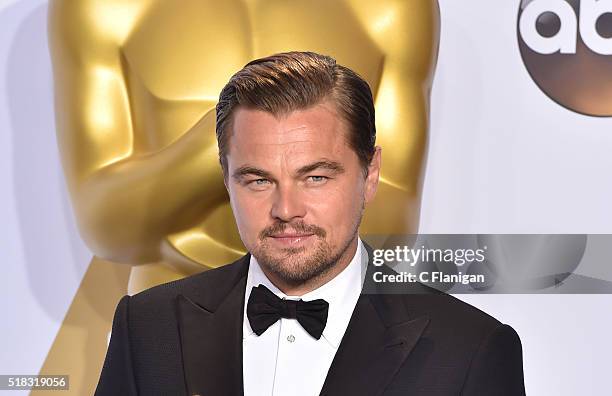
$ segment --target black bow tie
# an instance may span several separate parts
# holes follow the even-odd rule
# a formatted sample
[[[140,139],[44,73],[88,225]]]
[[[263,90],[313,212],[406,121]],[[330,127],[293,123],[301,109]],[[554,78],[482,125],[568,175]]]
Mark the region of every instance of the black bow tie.
[[[322,299],[310,301],[281,299],[262,284],[252,289],[248,300],[247,311],[247,316],[252,329],[258,336],[262,334],[281,317],[286,318],[293,318],[297,319],[301,326],[312,336],[318,340],[321,336],[326,325],[329,303]]]

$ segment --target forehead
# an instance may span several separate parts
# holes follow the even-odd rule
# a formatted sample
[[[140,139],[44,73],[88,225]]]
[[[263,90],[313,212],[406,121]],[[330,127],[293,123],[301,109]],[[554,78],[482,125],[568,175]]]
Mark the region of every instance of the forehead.
[[[324,102],[307,109],[294,111],[288,114],[277,116],[261,110],[238,108],[234,114],[231,137],[229,143],[229,159],[242,162],[268,161],[278,160],[299,162],[312,157],[325,157],[340,160],[346,157],[348,151],[352,151],[346,142],[347,130],[346,123],[338,114],[332,103]]]

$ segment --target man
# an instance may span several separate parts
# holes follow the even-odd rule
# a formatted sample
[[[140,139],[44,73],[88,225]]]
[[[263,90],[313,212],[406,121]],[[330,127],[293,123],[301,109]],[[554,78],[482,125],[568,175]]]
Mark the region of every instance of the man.
[[[373,250],[357,236],[364,208],[375,197],[381,165],[381,148],[375,145],[374,109],[371,91],[363,79],[331,58],[313,53],[291,52],[252,61],[236,74],[222,91],[217,108],[217,134],[220,162],[240,236],[249,253],[232,264],[149,289],[119,302],[115,315],[111,339],[96,395],[154,395],[159,394],[242,395],[523,395],[522,349],[518,336],[512,328],[449,295],[417,284],[406,294],[365,291],[364,282],[371,282]]]

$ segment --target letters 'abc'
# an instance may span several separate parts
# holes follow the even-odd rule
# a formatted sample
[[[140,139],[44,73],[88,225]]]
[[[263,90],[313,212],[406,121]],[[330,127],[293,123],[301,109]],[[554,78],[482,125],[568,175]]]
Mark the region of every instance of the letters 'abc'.
[[[601,55],[612,55],[612,37],[602,37],[597,30],[597,22],[599,18],[608,13],[612,13],[612,0],[580,0],[579,17],[575,13],[573,8],[566,0],[533,0],[523,9],[519,22],[519,31],[523,40],[530,49],[541,54],[552,54],[558,52],[565,54],[575,54],[579,34],[586,46],[592,51]],[[536,27],[538,19],[543,13],[553,13],[560,19],[560,27],[557,33],[550,37],[544,37],[538,32]]]

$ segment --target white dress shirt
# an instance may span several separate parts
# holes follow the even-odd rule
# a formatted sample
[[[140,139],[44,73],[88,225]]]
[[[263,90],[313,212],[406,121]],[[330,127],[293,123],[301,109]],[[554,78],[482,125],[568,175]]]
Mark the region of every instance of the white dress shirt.
[[[348,324],[360,294],[368,259],[367,253],[359,237],[355,255],[347,267],[338,275],[322,286],[299,297],[288,296],[281,291],[266,277],[254,256],[251,255],[246,285],[245,295],[243,329],[243,375],[245,396],[312,396],[319,395],[331,364]],[[329,303],[328,319],[321,337],[318,341],[304,330],[296,319],[281,318],[258,337],[252,330],[246,312],[247,304],[252,288],[260,284],[264,285],[280,298],[311,300],[322,298]]]

